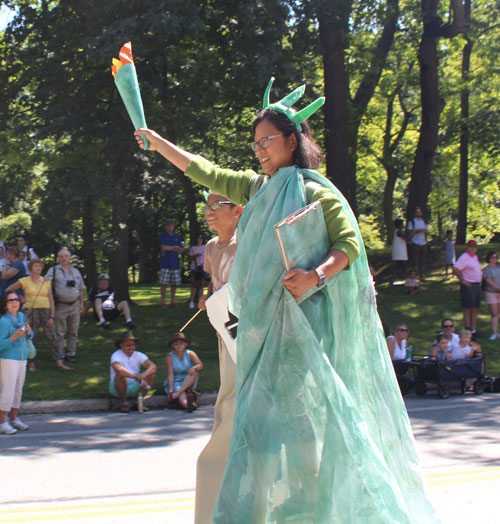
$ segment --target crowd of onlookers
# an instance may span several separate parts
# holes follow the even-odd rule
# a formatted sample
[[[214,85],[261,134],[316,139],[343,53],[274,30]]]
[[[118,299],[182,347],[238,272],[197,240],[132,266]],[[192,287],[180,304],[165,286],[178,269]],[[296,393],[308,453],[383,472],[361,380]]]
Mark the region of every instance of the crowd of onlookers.
[[[395,371],[403,395],[410,391],[414,385],[414,379],[408,373],[408,367],[406,363],[410,361],[418,362],[424,359],[440,362],[483,357],[481,346],[477,341],[472,339],[473,335],[471,330],[463,328],[456,334],[453,320],[445,317],[441,322],[441,329],[434,340],[430,342],[425,354],[413,355],[412,348],[408,343],[409,331],[408,325],[404,323],[399,323],[394,326],[386,340],[390,356],[394,364]]]
[[[130,330],[135,327],[127,300],[117,300],[108,273],[100,274],[84,300],[85,283],[79,270],[71,264],[71,254],[65,247],[58,252],[58,263],[43,274],[44,264],[23,237],[19,237],[15,246],[6,247],[0,240],[0,353],[0,434],[28,428],[17,416],[25,371],[36,372],[36,350],[33,340],[40,329],[44,331],[56,369],[71,372],[76,361],[78,333],[81,317],[92,308],[94,318],[103,329],[108,329],[111,322],[122,316],[128,329],[116,343],[116,349],[111,359],[109,392],[120,399],[120,411],[129,412],[128,398],[151,395],[157,367],[145,354],[136,350],[137,339]],[[483,293],[491,315],[491,340],[499,338],[498,327],[500,308],[500,270],[497,251],[489,251],[486,256],[487,265],[482,269],[477,254],[477,244],[473,239],[467,243],[466,250],[456,261],[452,232],[448,230],[444,246],[446,279],[450,270],[459,279],[461,303],[464,310],[464,328],[456,335],[452,319],[444,319],[441,324],[442,329],[430,346],[427,358],[440,361],[482,356],[481,346],[475,340],[478,336],[476,327],[479,304]],[[428,227],[423,219],[421,208],[416,208],[414,216],[405,227],[402,219],[396,219],[392,253],[394,263],[391,283],[410,266],[403,288],[410,294],[421,294],[428,246]],[[166,378],[164,385],[171,406],[194,410],[199,399],[195,389],[203,365],[196,353],[189,349],[189,341],[183,333],[176,333],[167,345],[171,349],[166,358]],[[176,308],[176,290],[181,281],[180,255],[184,250],[183,240],[175,231],[175,223],[169,219],[159,240],[160,254],[160,295],[162,308]],[[191,283],[189,308],[203,302],[205,285],[209,281],[208,294],[211,286],[206,270],[204,237],[200,234],[188,252]],[[388,348],[393,362],[403,362],[412,357],[407,345],[409,331],[407,324],[397,324],[387,338]],[[404,372],[398,376],[403,391],[411,390],[411,378]],[[227,202],[219,201],[216,210],[209,206],[207,210],[211,215]],[[166,303],[166,292],[170,284],[170,302]],[[24,371],[20,362],[27,361]],[[10,411],[10,422],[5,419]]]
[[[483,269],[477,254],[477,242],[472,239],[467,242],[465,252],[456,260],[455,245],[452,231],[448,229],[443,247],[445,263],[444,272],[445,280],[449,275],[455,275],[460,283],[460,298],[464,319],[464,326],[472,332],[473,337],[477,337],[477,318],[482,295],[488,306],[491,318],[491,330],[490,341],[499,338],[498,327],[500,308],[500,268],[497,264],[498,260],[498,253],[493,250],[488,251],[485,258],[486,265]],[[428,226],[423,218],[421,209],[417,206],[413,218],[404,226],[404,222],[401,218],[394,221],[394,231],[392,247],[392,255],[393,265],[390,283],[393,284],[398,276],[405,275],[404,288],[407,294],[418,294],[422,292],[422,282],[425,282],[425,267],[428,248]]]
[[[482,351],[478,341],[477,320],[480,303],[483,295],[491,316],[491,331],[490,340],[499,339],[498,326],[500,307],[500,268],[497,264],[499,254],[493,250],[488,251],[485,258],[486,265],[482,268],[477,254],[478,248],[476,241],[471,239],[467,242],[465,251],[457,260],[455,252],[455,244],[452,231],[448,229],[443,247],[444,255],[444,278],[454,275],[460,282],[460,302],[463,309],[464,328],[457,334],[452,320],[447,318],[442,320],[440,332],[430,346],[426,356],[430,360],[444,361],[471,358],[482,356]],[[425,267],[428,248],[428,226],[423,218],[421,209],[417,207],[413,218],[405,225],[402,219],[395,220],[392,253],[393,266],[390,283],[394,284],[397,277],[403,274],[406,278],[403,283],[405,292],[412,295],[422,293],[422,282],[425,282]],[[413,379],[407,373],[409,367],[403,363],[412,359],[411,349],[409,353],[407,343],[409,331],[407,324],[396,324],[387,338],[387,344],[402,391],[407,393],[413,386]]]
[[[41,328],[47,340],[55,366],[60,371],[73,371],[77,358],[78,333],[81,319],[92,307],[94,318],[103,329],[108,329],[112,321],[122,316],[128,329],[116,343],[116,349],[111,358],[109,393],[120,399],[120,411],[129,412],[127,398],[140,396],[144,398],[152,394],[151,386],[155,378],[156,366],[142,353],[135,349],[137,339],[130,330],[135,327],[127,300],[117,300],[108,273],[98,275],[96,286],[88,290],[86,302],[84,298],[85,284],[80,271],[71,264],[71,253],[65,247],[58,252],[58,263],[44,272],[44,264],[20,236],[15,246],[8,246],[0,242],[0,433],[10,434],[29,428],[17,416],[26,372],[37,372],[35,337]],[[164,384],[170,407],[180,407],[190,411],[197,408],[198,394],[194,389],[197,383],[198,372],[204,367],[195,352],[188,348],[189,342],[182,333],[177,333],[167,345],[171,350],[166,357],[166,379]],[[160,239],[162,266],[160,275],[162,304],[165,308],[165,287],[171,283],[171,307],[176,307],[175,298],[176,287],[180,282],[179,254],[183,251],[183,242],[174,232],[174,223],[168,221],[165,234]],[[207,275],[203,271],[205,245],[201,235],[190,252],[192,283],[190,306],[194,308],[194,300],[201,299]]]

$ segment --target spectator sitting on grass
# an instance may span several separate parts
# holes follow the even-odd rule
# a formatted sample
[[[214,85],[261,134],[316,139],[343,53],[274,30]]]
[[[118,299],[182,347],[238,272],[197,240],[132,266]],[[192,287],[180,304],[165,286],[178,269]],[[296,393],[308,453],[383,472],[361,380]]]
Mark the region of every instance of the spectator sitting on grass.
[[[143,353],[136,351],[136,343],[140,340],[134,336],[131,331],[126,331],[115,343],[117,349],[111,357],[110,380],[109,391],[111,395],[120,399],[120,411],[127,414],[130,410],[127,402],[127,398],[137,398],[140,390],[144,397],[148,391],[151,391],[151,387],[154,382],[157,366]],[[145,370],[141,374],[141,367]],[[144,407],[144,412],[149,410]]]
[[[132,320],[128,302],[125,300],[118,302],[115,298],[114,292],[110,282],[110,278],[108,274],[102,274],[98,276],[97,286],[90,289],[85,309],[85,314],[92,305],[95,312],[93,312],[94,318],[100,322],[100,326],[106,329],[109,328],[111,320],[118,318],[122,313],[126,321],[125,324],[130,329],[136,327]]]
[[[436,338],[434,345],[430,349],[428,354],[431,359],[440,361],[451,360],[453,359],[451,350],[449,347],[449,342],[447,337],[443,334],[439,334]]]
[[[421,289],[419,285],[419,283],[417,279],[417,275],[416,271],[413,269],[408,272],[408,277],[405,282],[405,287],[406,293],[411,294],[417,294],[421,293]]]
[[[184,334],[179,332],[174,335],[167,345],[173,349],[166,357],[167,380],[164,382],[165,390],[169,397],[169,401],[176,401],[183,408],[190,412],[197,408],[198,395],[194,391],[198,381],[198,372],[203,369],[203,365],[196,353],[188,348],[190,341],[186,338]]]
[[[481,347],[477,342],[472,342],[472,331],[468,329],[463,329],[459,331],[459,335],[460,339],[458,347],[452,350],[452,359],[460,359],[478,357],[482,356],[482,352]]]

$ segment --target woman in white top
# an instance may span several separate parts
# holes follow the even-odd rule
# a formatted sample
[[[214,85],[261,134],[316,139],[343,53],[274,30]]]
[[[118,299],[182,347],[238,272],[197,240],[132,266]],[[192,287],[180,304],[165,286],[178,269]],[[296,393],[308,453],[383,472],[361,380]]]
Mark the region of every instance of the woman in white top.
[[[388,336],[386,340],[388,348],[401,392],[403,396],[412,390],[415,384],[415,380],[407,374],[409,366],[405,361],[407,357],[407,340],[409,332],[407,325],[403,323],[398,323],[393,330],[393,335]]]
[[[386,340],[389,352],[392,360],[405,360],[407,355],[406,354],[407,340],[409,331],[407,325],[403,323],[398,323],[395,327],[393,331],[393,335],[388,336]]]
[[[404,275],[406,274],[406,267],[408,258],[405,234],[403,227],[404,223],[402,219],[396,219],[394,222],[394,231],[392,247],[393,273],[392,271],[391,282],[391,285],[395,280],[399,272]]]

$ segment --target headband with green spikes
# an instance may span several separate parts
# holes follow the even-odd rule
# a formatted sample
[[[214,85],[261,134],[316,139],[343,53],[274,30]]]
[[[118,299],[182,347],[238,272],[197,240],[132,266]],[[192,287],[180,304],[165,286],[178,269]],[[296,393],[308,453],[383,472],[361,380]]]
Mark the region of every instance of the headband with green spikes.
[[[275,78],[271,77],[263,97],[263,110],[267,109],[271,109],[286,116],[295,126],[300,133],[301,129],[301,123],[307,119],[319,109],[325,103],[325,98],[321,97],[316,100],[298,112],[294,113],[291,108],[303,95],[305,91],[305,85],[300,86],[276,103],[270,104],[269,97],[270,91]]]

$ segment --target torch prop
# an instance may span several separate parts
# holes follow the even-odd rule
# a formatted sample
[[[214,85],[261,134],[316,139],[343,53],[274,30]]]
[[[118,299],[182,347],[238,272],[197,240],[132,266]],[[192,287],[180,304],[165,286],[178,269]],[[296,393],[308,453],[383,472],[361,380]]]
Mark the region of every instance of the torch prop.
[[[181,332],[189,325],[194,319],[204,310],[200,309],[193,315],[193,317],[178,331]]]

